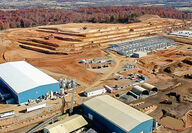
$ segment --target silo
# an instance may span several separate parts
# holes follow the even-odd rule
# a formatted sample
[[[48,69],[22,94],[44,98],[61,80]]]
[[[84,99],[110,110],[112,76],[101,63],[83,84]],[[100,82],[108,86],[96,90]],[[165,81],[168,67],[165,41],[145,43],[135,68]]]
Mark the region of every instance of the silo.
[[[62,78],[59,78],[58,80],[60,88],[62,88]]]
[[[63,97],[64,93],[65,95],[64,88],[60,88],[60,93]]]

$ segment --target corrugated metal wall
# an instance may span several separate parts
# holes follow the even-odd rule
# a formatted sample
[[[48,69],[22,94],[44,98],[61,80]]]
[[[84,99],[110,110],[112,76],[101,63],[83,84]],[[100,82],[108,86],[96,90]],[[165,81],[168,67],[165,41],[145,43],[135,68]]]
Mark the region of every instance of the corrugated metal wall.
[[[153,120],[152,119],[147,121],[146,121],[140,124],[136,127],[132,129],[129,133],[151,133],[153,129]]]
[[[103,117],[97,114],[97,113],[85,106],[83,106],[85,116],[89,116],[87,115],[89,114],[93,115],[93,121],[96,126],[101,130],[103,131],[101,132],[105,132],[106,129],[108,132],[124,133],[128,133],[126,131],[122,130],[122,129],[115,125],[111,122],[107,120]]]
[[[54,83],[56,84],[51,84],[37,87],[26,91],[22,92],[18,94],[19,96],[19,103],[27,102],[29,99],[37,99],[38,97],[45,96],[48,91],[49,91],[50,94],[51,90],[54,92],[57,92],[55,91],[59,92],[60,88],[59,90],[59,83]]]
[[[37,99],[38,97],[45,96],[48,91],[50,92],[52,90],[53,92],[57,92],[55,91],[59,92],[59,83],[44,85],[45,86],[41,86],[34,88],[31,89],[20,93],[18,94],[7,85],[4,81],[0,79],[0,84],[9,90],[11,94],[15,100],[16,103],[22,103],[26,102],[30,99]]]
[[[93,117],[93,121],[96,126],[101,130],[102,130],[104,133],[106,129],[108,131],[111,132],[122,133],[126,133],[129,131],[125,131],[116,125],[106,119],[95,112],[86,106],[84,104],[83,107],[85,116],[89,117],[88,116],[88,114],[91,114]],[[136,127],[132,129],[132,130],[128,132],[131,133],[142,133],[143,130],[143,133],[151,133],[153,128],[153,119],[150,120],[149,120],[140,124]],[[127,124],[129,124],[128,122]]]

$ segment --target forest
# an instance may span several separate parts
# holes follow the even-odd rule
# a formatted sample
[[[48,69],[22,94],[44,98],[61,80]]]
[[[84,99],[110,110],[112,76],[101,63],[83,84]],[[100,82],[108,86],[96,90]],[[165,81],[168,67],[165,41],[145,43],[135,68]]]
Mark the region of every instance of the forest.
[[[185,19],[192,19],[192,13],[185,13],[170,7],[147,7],[127,6],[110,6],[106,7],[99,7],[85,8],[81,8],[74,10],[69,11],[60,9],[38,9],[40,8],[28,9],[16,10],[6,11],[0,10],[0,29],[17,28],[30,27],[42,25],[62,24],[69,23],[81,23],[85,22],[100,23],[130,23],[139,22],[138,17],[142,15],[148,14],[157,15],[164,18]]]

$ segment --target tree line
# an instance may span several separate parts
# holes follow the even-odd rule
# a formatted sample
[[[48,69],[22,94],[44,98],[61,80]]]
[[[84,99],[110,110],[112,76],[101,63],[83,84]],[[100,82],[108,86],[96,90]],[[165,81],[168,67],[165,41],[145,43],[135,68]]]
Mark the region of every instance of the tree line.
[[[74,10],[69,11],[58,9],[41,9],[37,8],[31,9],[24,9],[20,10],[4,11],[0,10],[0,29],[15,28],[19,28],[36,26],[43,25],[59,24],[72,23],[81,23],[85,22],[100,23],[130,23],[139,22],[138,17],[142,15],[148,14],[157,15],[164,18],[185,19],[192,19],[192,13],[188,13],[182,12],[173,8],[167,7],[146,7],[126,6],[110,6],[106,7],[99,7],[85,8],[81,8]]]

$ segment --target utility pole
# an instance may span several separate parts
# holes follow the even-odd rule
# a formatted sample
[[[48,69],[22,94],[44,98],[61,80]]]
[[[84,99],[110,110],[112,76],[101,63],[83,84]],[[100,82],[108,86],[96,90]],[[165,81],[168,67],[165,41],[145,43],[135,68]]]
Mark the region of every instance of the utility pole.
[[[74,78],[72,81],[72,91],[71,102],[71,106],[69,112],[70,116],[73,112],[73,108],[74,100],[74,95],[76,87],[76,80]]]

